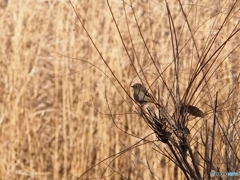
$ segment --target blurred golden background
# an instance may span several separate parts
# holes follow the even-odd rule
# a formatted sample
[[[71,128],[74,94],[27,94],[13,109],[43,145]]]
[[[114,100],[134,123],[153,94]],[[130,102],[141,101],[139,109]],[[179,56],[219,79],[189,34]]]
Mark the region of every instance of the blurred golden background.
[[[154,179],[152,173],[160,179],[172,179],[175,166],[164,157],[154,151],[155,143],[141,142],[139,146],[117,157],[115,156],[99,164],[98,162],[127,148],[140,141],[148,135],[147,140],[152,141],[156,139],[151,130],[135,112],[139,109],[130,97],[132,93],[130,86],[136,82],[140,82],[136,70],[142,79],[147,78],[150,83],[157,79],[158,75],[145,47],[132,12],[133,8],[140,26],[141,32],[158,66],[164,71],[163,75],[169,84],[173,84],[173,68],[168,68],[173,60],[169,21],[165,1],[142,1],[138,0],[130,1],[109,0],[110,6],[122,37],[121,39],[106,1],[93,0],[85,1],[71,1],[75,9],[95,44],[106,62],[100,57],[80,23],[69,1],[62,0],[54,1],[9,0],[1,2],[0,11],[0,65],[0,163],[0,179],[40,179],[44,180],[75,179],[96,164],[98,164],[83,177],[87,179],[105,177],[105,179]],[[223,23],[224,18],[233,4],[228,1],[205,1],[186,1],[182,2],[198,47],[200,51],[204,51],[206,44],[210,41]],[[235,84],[233,76],[239,73],[239,47],[240,38],[237,34],[222,52],[209,82],[211,92],[213,96],[218,90],[220,99],[224,101],[228,95],[228,89]],[[187,43],[191,36],[185,19],[181,12],[178,1],[170,1],[169,5],[179,40],[181,79],[182,84],[181,89],[185,89],[194,66],[197,62],[197,53],[193,51],[193,43]],[[239,12],[232,14],[212,48],[215,52],[214,47],[226,40],[227,32],[239,23]],[[168,91],[159,79],[152,87],[152,93],[156,95],[159,86],[163,101],[167,102]],[[202,94],[194,99],[205,112],[209,112],[206,94]],[[115,80],[113,73],[117,78],[122,86]],[[106,64],[111,68],[112,72],[107,68]],[[184,178],[178,175],[178,179]]]

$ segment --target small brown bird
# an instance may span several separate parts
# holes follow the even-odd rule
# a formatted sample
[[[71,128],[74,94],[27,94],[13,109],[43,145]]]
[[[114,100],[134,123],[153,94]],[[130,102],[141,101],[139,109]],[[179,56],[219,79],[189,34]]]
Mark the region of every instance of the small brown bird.
[[[187,112],[192,115],[196,117],[202,117],[202,119],[205,115],[199,108],[191,105],[183,105],[180,110],[180,112],[182,115],[186,112]]]
[[[147,103],[153,103],[155,102],[153,97],[148,93],[146,89],[142,84],[138,83],[137,83],[132,86],[130,87],[133,87],[134,91],[133,95],[136,102],[137,102],[142,105],[145,105]]]

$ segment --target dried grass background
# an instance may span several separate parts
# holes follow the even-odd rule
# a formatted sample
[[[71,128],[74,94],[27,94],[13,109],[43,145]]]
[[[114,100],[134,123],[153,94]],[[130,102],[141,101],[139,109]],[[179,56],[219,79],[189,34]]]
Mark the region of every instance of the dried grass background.
[[[134,112],[138,108],[112,76],[87,36],[69,2],[64,0],[56,1],[24,1],[11,0],[0,3],[0,70],[1,74],[0,83],[0,179],[74,179],[102,160],[127,148],[149,135],[148,140],[157,140],[150,129]],[[73,5],[102,55],[127,92],[132,93],[129,85],[140,81],[124,48],[106,2],[97,0],[81,1],[73,0]],[[148,166],[159,179],[171,179],[177,168],[165,158],[154,151],[154,143],[145,143],[115,159],[110,159],[98,165],[85,176],[89,178],[99,178],[106,168],[105,179],[121,179],[121,174],[130,179],[148,179],[152,176]],[[145,39],[157,64],[163,69],[167,68],[164,74],[169,83],[173,82],[172,69],[167,67],[172,61],[172,50],[166,6],[164,1],[146,1],[134,0],[133,6]],[[214,34],[220,27],[223,19],[232,5],[232,1],[182,1],[183,5],[193,29],[198,47],[203,51],[208,41],[213,38]],[[158,75],[147,53],[137,28],[130,6],[126,5],[124,10],[122,1],[111,0],[110,5],[116,19],[117,23],[133,62],[137,68],[138,59],[149,82],[153,82]],[[240,37],[238,33],[230,42],[218,58],[217,68],[209,82],[213,98],[218,90],[219,96],[219,101],[223,102],[227,98],[229,89],[237,84],[235,80],[239,72],[239,47]],[[177,1],[170,1],[169,5],[176,27],[180,41],[178,46],[182,49],[181,58],[181,73],[182,90],[186,88],[191,71],[196,63],[196,54],[191,43],[186,44],[190,36],[189,32]],[[226,33],[240,22],[239,2],[224,28],[216,42],[216,46],[226,39]],[[201,94],[195,102],[205,113],[210,112],[209,103],[206,94]],[[153,95],[159,85],[163,99],[166,104],[168,93],[160,80],[151,87]],[[131,35],[136,53],[134,53],[127,29],[131,29]],[[231,101],[239,102],[239,90]],[[143,79],[143,73],[138,69],[139,74]],[[126,23],[125,11],[129,24]],[[180,174],[177,179],[183,179]],[[235,117],[235,111],[231,113]]]

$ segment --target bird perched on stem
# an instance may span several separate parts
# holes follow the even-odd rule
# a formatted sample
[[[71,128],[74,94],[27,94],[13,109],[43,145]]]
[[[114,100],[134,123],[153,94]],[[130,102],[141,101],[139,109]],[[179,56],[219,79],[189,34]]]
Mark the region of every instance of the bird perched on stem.
[[[181,115],[182,115],[187,112],[193,116],[198,117],[202,117],[202,119],[205,115],[199,108],[191,105],[182,105],[180,111]]]
[[[133,88],[134,92],[133,94],[135,101],[141,105],[144,105],[148,103],[155,103],[154,99],[147,91],[145,87],[141,84],[139,83],[137,83],[132,86],[131,87]]]

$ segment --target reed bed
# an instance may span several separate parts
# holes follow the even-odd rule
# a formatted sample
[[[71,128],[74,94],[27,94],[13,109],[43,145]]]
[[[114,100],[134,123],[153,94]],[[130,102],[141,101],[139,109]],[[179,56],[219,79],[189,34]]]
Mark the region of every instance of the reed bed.
[[[240,50],[239,1],[213,1],[209,0],[197,1],[151,1],[130,0],[126,1],[98,1],[94,0],[84,1],[29,1],[4,0],[0,4],[0,44],[0,73],[0,179],[39,179],[43,180],[76,179],[208,179],[210,172],[240,172],[239,149],[240,138],[239,127],[239,75],[240,63],[239,58]],[[133,100],[131,85],[137,82],[143,83],[155,98],[158,105],[150,104],[141,107]],[[196,117],[187,112],[183,114],[181,109],[184,105],[191,105],[204,112],[204,117]],[[165,139],[160,134],[164,131],[172,134]],[[183,138],[187,144],[180,144]]]

